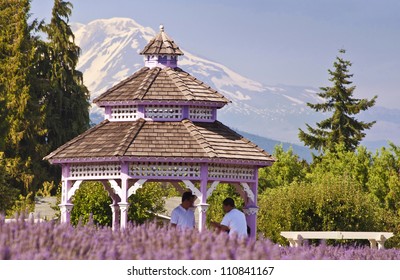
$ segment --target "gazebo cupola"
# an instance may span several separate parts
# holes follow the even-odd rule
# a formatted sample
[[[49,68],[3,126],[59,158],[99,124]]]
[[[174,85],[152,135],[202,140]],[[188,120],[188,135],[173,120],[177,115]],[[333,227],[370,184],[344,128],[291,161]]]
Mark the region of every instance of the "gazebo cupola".
[[[151,68],[158,67],[162,68],[167,67],[175,68],[177,65],[178,56],[184,55],[183,53],[175,43],[175,42],[168,37],[164,30],[164,26],[160,24],[160,31],[148,44],[139,54],[144,55],[145,59],[145,66]]]
[[[99,106],[105,108],[105,120],[57,149],[44,158],[54,164],[61,164],[62,171],[61,222],[70,222],[70,212],[73,206],[71,198],[84,180],[101,181],[114,202],[110,205],[113,212],[113,228],[124,228],[128,220],[127,212],[129,207],[128,198],[147,182],[169,182],[182,192],[184,187],[191,190],[198,198],[199,221],[198,230],[203,230],[205,226],[207,207],[207,200],[219,183],[229,183],[234,185],[246,203],[244,209],[252,237],[256,237],[256,227],[258,180],[258,168],[273,164],[274,160],[268,153],[217,120],[217,110],[230,103],[223,95],[177,66],[177,57],[183,54],[179,47],[165,34],[163,26],[160,31],[140,53],[145,56],[145,66],[129,77],[109,89],[93,101]]]
[[[145,66],[134,74],[116,85],[94,100],[97,105],[105,108],[105,119],[112,121],[128,121],[140,119],[142,118],[149,121],[180,121],[187,119],[192,121],[213,122],[217,120],[217,109],[221,108],[229,102],[224,96],[210,87],[184,71],[177,66],[177,57],[183,55],[176,43],[167,36],[161,24],[160,31],[144,48],[140,54],[145,56]]]

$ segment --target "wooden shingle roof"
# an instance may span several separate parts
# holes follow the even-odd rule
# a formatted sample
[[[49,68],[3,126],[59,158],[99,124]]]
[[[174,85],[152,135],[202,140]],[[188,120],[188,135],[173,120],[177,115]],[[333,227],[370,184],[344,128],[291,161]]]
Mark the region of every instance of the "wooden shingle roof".
[[[183,53],[172,39],[170,39],[166,33],[164,31],[164,27],[160,25],[160,31],[144,48],[140,53],[142,55],[183,55]]]
[[[217,102],[227,104],[229,100],[212,88],[179,68],[171,68],[167,67],[162,69],[158,67],[151,68],[143,67],[132,75],[114,86],[98,97],[93,102],[101,106],[102,103],[113,102],[146,101],[182,101]]]
[[[62,160],[105,158],[119,158],[123,157],[144,158],[174,158],[222,160],[239,160],[263,162],[270,162],[274,159],[266,152],[224,125],[217,121],[213,123],[194,123],[186,119],[180,122],[157,122],[140,120],[129,122],[111,122],[106,120],[65,144],[44,158],[49,161]]]

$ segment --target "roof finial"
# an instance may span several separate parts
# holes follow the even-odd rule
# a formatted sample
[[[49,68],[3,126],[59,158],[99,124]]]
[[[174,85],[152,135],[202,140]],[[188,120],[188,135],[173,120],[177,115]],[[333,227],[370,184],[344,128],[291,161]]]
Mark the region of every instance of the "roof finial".
[[[161,24],[159,27],[161,32],[164,32],[164,25]]]

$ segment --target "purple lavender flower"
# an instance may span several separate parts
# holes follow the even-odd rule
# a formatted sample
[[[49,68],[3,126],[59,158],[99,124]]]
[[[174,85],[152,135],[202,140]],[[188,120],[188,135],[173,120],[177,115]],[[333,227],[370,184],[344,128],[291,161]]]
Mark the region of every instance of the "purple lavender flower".
[[[79,259],[108,259],[112,260],[129,259],[157,260],[166,259],[194,259],[207,260],[246,259],[251,260],[264,259],[283,260],[300,259],[305,260],[320,259],[343,260],[383,260],[400,259],[400,250],[393,249],[383,250],[370,249],[369,247],[352,247],[328,246],[324,244],[317,246],[305,246],[297,248],[281,247],[267,239],[251,240],[235,239],[223,234],[207,231],[200,233],[195,230],[181,230],[165,227],[161,227],[153,223],[136,226],[130,224],[124,231],[113,231],[107,227],[97,227],[93,225],[80,225],[76,227],[65,224],[60,224],[49,222],[36,223],[26,222],[20,219],[12,223],[4,223],[4,219],[0,219],[0,259],[12,259],[39,260],[58,259],[64,260]]]

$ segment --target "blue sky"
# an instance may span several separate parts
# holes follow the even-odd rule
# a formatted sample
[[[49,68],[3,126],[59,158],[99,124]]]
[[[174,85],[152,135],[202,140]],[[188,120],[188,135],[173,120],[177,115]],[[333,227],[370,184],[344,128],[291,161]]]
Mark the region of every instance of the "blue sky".
[[[400,108],[400,0],[274,0],[204,0],[200,1],[180,0],[154,0],[150,1],[122,0],[71,0],[74,6],[71,22],[87,23],[98,18],[125,17],[132,18],[140,24],[157,30],[160,23],[164,24],[166,31],[181,47],[195,54],[223,64],[243,75],[268,85],[298,85],[318,87],[330,85],[327,69],[331,68],[339,49],[344,48],[348,51],[346,56],[353,64],[350,70],[354,74],[353,81],[357,88],[355,93],[358,98],[368,98],[378,94],[378,104],[392,108]],[[32,0],[32,16],[49,22],[53,0]]]

